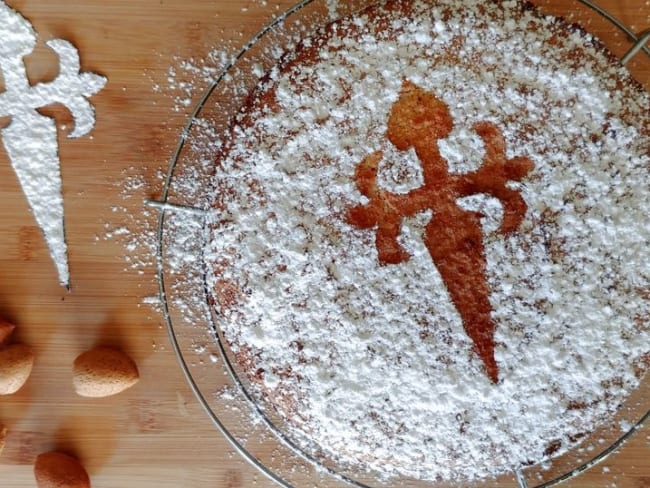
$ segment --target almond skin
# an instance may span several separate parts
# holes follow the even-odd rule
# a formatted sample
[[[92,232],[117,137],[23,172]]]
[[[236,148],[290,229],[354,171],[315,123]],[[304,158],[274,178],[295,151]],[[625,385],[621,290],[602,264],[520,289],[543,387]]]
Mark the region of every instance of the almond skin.
[[[6,345],[16,326],[1,319],[0,320],[0,346]]]
[[[0,350],[0,395],[6,395],[15,393],[22,387],[28,378],[31,372],[34,360],[34,355],[30,347],[22,344],[12,344]]]
[[[131,358],[121,351],[111,347],[99,346],[81,354],[74,362],[73,373],[73,383],[76,391],[80,396],[97,398],[110,396],[121,392],[136,384],[139,378],[137,366]]]
[[[51,452],[42,454],[35,459],[34,472],[37,488],[90,488],[90,482],[89,477],[85,469],[78,460],[66,454],[58,452]]]

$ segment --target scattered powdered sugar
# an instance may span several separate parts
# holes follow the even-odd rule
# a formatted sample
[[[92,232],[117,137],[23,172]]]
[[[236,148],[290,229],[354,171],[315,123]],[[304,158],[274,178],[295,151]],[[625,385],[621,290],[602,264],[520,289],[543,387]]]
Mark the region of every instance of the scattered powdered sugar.
[[[96,239],[117,240],[124,247],[125,271],[135,272],[142,276],[154,274],[159,246],[158,221],[159,211],[144,205],[144,200],[160,192],[166,176],[162,169],[158,169],[152,182],[144,174],[149,172],[147,167],[131,166],[116,183],[121,189],[122,204],[111,208],[117,215],[105,224],[105,232]],[[163,83],[152,81],[153,92],[170,98],[173,111],[189,113],[197,99],[214,81],[232,55],[232,49],[223,47],[209,51],[205,57],[185,59],[174,56]],[[166,262],[166,268],[174,278],[172,287],[173,305],[184,311],[183,320],[190,324],[196,317],[197,299],[185,293],[194,281],[192,277],[196,272],[196,249],[186,249],[196,236],[195,227],[202,221],[188,220],[186,216],[168,213],[166,217],[165,242],[171,244],[169,258]],[[196,129],[192,133],[192,137],[183,134],[193,164],[176,172],[174,180],[175,186],[180,187],[185,198],[189,201],[205,200],[204,177],[200,174],[214,162],[213,152],[217,137],[214,127],[206,120],[195,118],[192,123]],[[162,303],[159,298],[145,297],[141,302],[157,311],[162,311]],[[132,211],[134,204],[142,209],[137,212]],[[158,161],[162,168],[169,161]]]
[[[331,21],[333,21],[337,19],[340,15],[338,13],[339,4],[338,6],[338,0],[327,0],[327,5],[328,15]]]
[[[586,33],[574,31],[511,0],[495,4],[440,0],[406,3],[410,16],[384,11],[389,29],[379,31],[367,15],[339,22],[323,44],[314,43],[315,60],[285,70],[273,70],[266,82],[279,110],[258,110],[249,124],[235,127],[226,157],[217,163],[208,259],[219,321],[235,352],[250,359],[262,385],[252,386],[260,402],[278,398],[273,407],[286,417],[297,440],[345,464],[362,465],[385,476],[400,475],[426,479],[470,480],[501,473],[567,451],[579,436],[606,421],[639,383],[638,361],[649,352],[650,227],[643,225],[648,214],[650,100]],[[360,231],[346,222],[346,210],[365,200],[354,184],[355,167],[369,154],[381,149],[386,154],[378,175],[382,187],[400,194],[422,185],[421,166],[414,152],[397,152],[385,138],[387,117],[405,79],[436,95],[448,105],[456,127],[439,146],[452,172],[471,172],[481,164],[485,148],[471,127],[486,120],[497,124],[504,133],[508,157],[527,156],[536,168],[518,188],[529,206],[520,231],[506,238],[495,232],[503,213],[499,201],[484,195],[463,199],[461,206],[484,213],[484,235],[501,381],[495,385],[488,380],[421,237],[432,212],[404,220],[400,242],[412,257],[406,264],[378,266],[373,230]]]
[[[173,65],[168,68],[166,84],[164,88],[158,84],[153,84],[153,90],[157,93],[163,90],[167,93],[174,93],[174,111],[181,112],[190,108],[198,91],[204,90],[213,82],[231,60],[229,52],[233,50],[222,47],[211,50],[204,58],[193,58],[185,59],[177,57],[173,59]]]
[[[137,168],[133,167],[124,171],[122,176],[117,183],[121,189],[120,196],[123,204],[111,206],[111,210],[113,214],[104,225],[104,231],[102,235],[97,235],[94,239],[114,240],[120,243],[125,249],[124,258],[127,270],[135,272],[140,275],[150,274],[155,265],[155,260],[157,245],[156,221],[157,213],[143,205],[141,199],[149,192],[153,191],[150,187],[150,183],[140,171],[146,171],[146,168]],[[136,214],[132,210],[133,205],[143,206]],[[156,180],[162,180],[162,173],[158,172]],[[133,202],[137,198],[137,203]]]

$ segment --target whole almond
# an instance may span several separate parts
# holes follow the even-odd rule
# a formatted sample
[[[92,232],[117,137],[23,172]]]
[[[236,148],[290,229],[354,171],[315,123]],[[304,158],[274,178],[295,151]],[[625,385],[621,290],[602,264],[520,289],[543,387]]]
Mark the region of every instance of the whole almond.
[[[1,319],[0,320],[0,346],[4,346],[7,343],[15,328],[14,325]]]
[[[73,384],[78,395],[86,397],[107,397],[121,392],[136,384],[139,378],[138,370],[134,361],[120,350],[110,347],[101,346],[92,349],[78,356],[74,362],[73,375]]]
[[[19,390],[24,384],[28,378],[31,372],[34,360],[34,355],[30,347],[22,344],[12,344],[0,350],[0,395],[5,395],[12,394]]]
[[[5,445],[5,443],[7,432],[7,428],[4,426],[0,424],[0,455],[1,455]]]
[[[90,482],[89,477],[85,469],[77,459],[66,454],[58,452],[41,453],[36,459],[34,471],[36,482],[38,488],[90,488]]]

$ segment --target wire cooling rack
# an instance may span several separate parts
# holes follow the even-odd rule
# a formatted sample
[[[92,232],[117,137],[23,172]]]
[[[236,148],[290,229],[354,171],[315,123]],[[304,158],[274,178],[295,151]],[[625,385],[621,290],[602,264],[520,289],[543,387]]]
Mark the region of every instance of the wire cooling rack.
[[[187,345],[181,343],[181,315],[187,312],[186,308],[181,307],[180,315],[171,311],[174,306],[170,297],[175,291],[170,285],[174,280],[166,270],[165,261],[166,234],[169,215],[192,219],[202,228],[209,210],[200,207],[206,202],[178,202],[172,196],[174,179],[192,131],[198,127],[197,122],[211,97],[225,79],[231,75],[238,62],[264,38],[286,25],[291,18],[313,6],[319,0],[303,0],[261,29],[231,60],[208,88],[192,112],[170,161],[160,198],[145,201],[146,205],[158,210],[156,265],[162,311],[171,342],[182,370],[191,388],[215,426],[225,436],[236,451],[269,478],[281,486],[291,488],[295,486],[278,467],[270,468],[268,460],[263,460],[252,452],[250,439],[246,435],[234,433],[232,426],[226,424],[224,417],[231,415],[245,403],[254,417],[243,417],[243,421],[262,425],[271,432],[284,450],[306,464],[293,464],[283,471],[295,471],[297,466],[304,471],[306,477],[314,476],[320,480],[318,486],[350,486],[358,488],[371,488],[367,482],[328,465],[303,449],[278,426],[278,422],[254,400],[236,370],[214,314],[207,287],[205,269],[198,274],[195,291],[203,296],[198,326],[214,340],[214,346],[225,371],[239,398],[237,406],[224,413],[215,413],[213,393],[200,385],[205,380],[196,374],[196,364],[187,361]],[[599,454],[560,475],[535,486],[535,488],[548,488],[580,474],[597,464],[614,452],[640,428],[650,417],[648,410],[626,433],[613,441]],[[621,58],[622,64],[626,64],[642,52],[650,59],[650,51],[647,46],[650,36],[650,30],[637,34],[608,12],[590,0],[577,0],[582,4],[596,12],[627,36],[632,44]],[[522,488],[532,488],[525,474],[520,469],[513,472],[511,486]],[[203,241],[196,244],[198,262],[202,264]],[[231,392],[222,399],[232,397]],[[331,479],[336,485],[328,484]]]

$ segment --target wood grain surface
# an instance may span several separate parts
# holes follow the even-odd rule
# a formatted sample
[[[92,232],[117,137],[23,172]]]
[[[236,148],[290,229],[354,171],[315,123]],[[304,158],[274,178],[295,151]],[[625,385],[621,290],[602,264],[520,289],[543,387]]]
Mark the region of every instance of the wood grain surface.
[[[124,228],[138,233],[135,222],[142,222],[143,199],[160,192],[159,170],[166,166],[190,109],[176,110],[175,92],[168,90],[168,69],[183,59],[201,59],[227,39],[240,46],[271,18],[271,14],[285,10],[292,1],[258,0],[10,0],[6,2],[32,22],[42,41],[35,54],[26,60],[33,80],[43,80],[56,75],[56,59],[41,44],[51,38],[67,38],[79,48],[83,69],[108,76],[109,84],[94,100],[98,122],[91,136],[76,140],[61,138],[60,145],[72,284],[70,293],[58,285],[54,266],[4,151],[0,151],[0,315],[18,325],[15,340],[33,346],[37,360],[27,385],[15,395],[0,398],[0,421],[9,428],[6,447],[0,458],[0,487],[35,487],[32,465],[37,454],[56,448],[76,455],[87,468],[94,488],[214,487],[225,488],[275,486],[235,454],[223,437],[214,429],[185,382],[169,342],[161,315],[142,301],[158,292],[151,260],[144,256],[130,256],[146,263],[134,268],[125,260],[124,238],[107,239],[105,234]],[[142,379],[134,388],[112,398],[92,399],[76,397],[71,383],[72,362],[78,354],[98,344],[118,345],[137,361]],[[576,488],[599,487],[650,488],[650,425],[646,427],[607,461],[564,486]],[[599,0],[636,31],[649,27],[650,6],[646,0]],[[130,189],[126,199],[125,178],[142,176],[143,186]],[[52,113],[69,126],[69,114],[55,107]],[[192,106],[205,88],[200,85],[193,93]],[[647,84],[647,71],[639,71]]]

